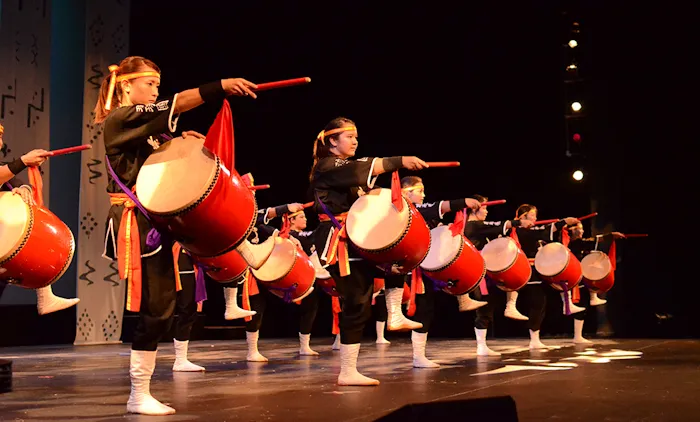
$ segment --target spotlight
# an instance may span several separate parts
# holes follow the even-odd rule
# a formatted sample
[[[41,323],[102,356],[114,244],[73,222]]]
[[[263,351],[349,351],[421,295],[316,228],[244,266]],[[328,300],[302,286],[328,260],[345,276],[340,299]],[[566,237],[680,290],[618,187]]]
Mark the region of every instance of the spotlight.
[[[578,170],[574,171],[572,176],[574,180],[579,181],[580,181],[583,179],[584,175],[582,171],[581,170]]]
[[[581,103],[577,102],[573,102],[571,105],[572,110],[575,112],[576,112],[580,111],[582,107]]]
[[[575,64],[570,64],[572,65],[568,65],[566,68],[567,71],[573,72],[577,70],[577,65]]]
[[[570,48],[573,48],[577,47],[578,44],[576,40],[573,39],[569,41],[568,44]]]
[[[579,143],[581,140],[581,135],[577,133],[576,132],[573,136],[573,141],[577,143]]]

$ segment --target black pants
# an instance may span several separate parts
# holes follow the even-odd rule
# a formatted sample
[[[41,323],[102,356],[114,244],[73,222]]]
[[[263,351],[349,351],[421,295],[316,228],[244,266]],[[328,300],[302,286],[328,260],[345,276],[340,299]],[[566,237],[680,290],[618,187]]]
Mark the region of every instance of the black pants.
[[[528,308],[527,315],[529,319],[527,322],[528,328],[533,331],[539,331],[545,316],[546,304],[546,293],[545,289],[551,288],[544,282],[537,284],[528,284],[520,290],[525,297],[528,303]]]
[[[384,293],[380,293],[375,299],[375,303],[372,307],[372,311],[373,315],[375,321],[382,322],[386,322],[388,318],[388,313],[386,303],[386,298]]]
[[[373,275],[376,267],[364,261],[350,261],[350,272],[349,276],[341,277],[338,264],[328,266],[327,270],[336,282],[336,287],[343,300],[342,312],[339,317],[339,325],[342,344],[356,344],[361,342],[364,327],[371,317],[371,301],[374,288]]]
[[[245,326],[246,332],[256,332],[260,330],[264,314],[266,307],[266,300],[262,292],[255,295],[249,296],[251,310],[256,312],[256,314],[252,316],[251,320],[246,322]],[[242,292],[242,286],[241,289]]]
[[[133,350],[155,351],[160,340],[171,328],[175,309],[177,296],[171,242],[164,242],[161,250],[153,256],[142,258],[142,293],[139,321],[135,330],[132,346]]]
[[[475,299],[481,301],[485,301],[487,304],[476,309],[475,326],[476,329],[488,329],[491,324],[492,326],[494,319],[494,314],[497,300],[496,296],[497,292],[495,290],[498,288],[492,287],[488,295],[482,295],[480,288],[474,289]]]
[[[195,293],[196,285],[196,278],[194,273],[181,273],[193,271],[191,258],[183,252],[180,255],[178,264],[180,272],[180,278],[182,287],[181,291],[177,292],[176,307],[177,316],[175,332],[175,339],[179,341],[186,341],[190,340],[192,328],[197,318],[197,306]]]
[[[407,275],[381,275],[377,277],[383,277],[385,281],[385,289],[401,288],[402,289],[404,288],[404,284],[407,279]]]
[[[429,330],[434,318],[435,310],[435,291],[433,282],[427,278],[423,278],[425,294],[415,294],[416,306],[416,313],[412,319],[417,322],[423,324],[422,328],[414,330],[419,333],[427,333]]]
[[[582,287],[579,289],[580,293],[580,300],[578,305],[585,308],[585,307],[590,301],[590,292],[588,288]],[[572,317],[577,320],[585,320],[586,318],[587,311],[584,311],[572,314]]]
[[[301,301],[300,305],[292,305],[299,307],[300,316],[299,333],[302,334],[310,334],[317,314],[319,302],[318,296],[320,292],[315,289],[314,291]]]

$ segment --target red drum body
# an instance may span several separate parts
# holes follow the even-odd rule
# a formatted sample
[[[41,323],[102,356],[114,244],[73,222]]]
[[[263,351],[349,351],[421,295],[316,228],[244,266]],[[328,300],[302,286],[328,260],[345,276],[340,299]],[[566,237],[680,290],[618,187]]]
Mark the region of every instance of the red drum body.
[[[226,283],[242,279],[249,267],[247,263],[239,253],[234,249],[223,254],[212,257],[200,257],[192,254],[193,259],[199,264],[203,266],[208,276],[215,281],[222,283]]]
[[[562,284],[566,284],[567,290],[571,290],[579,284],[582,278],[582,274],[581,263],[569,249],[561,243],[555,242],[544,245],[537,253],[535,259],[535,267],[541,276],[543,280],[549,282],[551,286],[557,290],[564,290]]]
[[[482,250],[481,254],[485,262],[486,269],[488,276],[496,282],[499,289],[507,292],[512,291],[516,291],[525,286],[530,279],[532,274],[532,268],[525,254],[518,246],[514,240],[509,237],[500,237],[487,243]]]
[[[583,282],[591,291],[598,292],[607,292],[614,286],[614,271],[609,256],[601,251],[592,251],[581,260],[581,265],[583,277]]]
[[[298,249],[294,243],[288,239],[280,238],[275,238],[275,246],[268,260],[258,269],[251,270],[256,279],[262,283],[272,293],[288,302],[299,302],[313,291],[313,286],[316,276],[314,265],[306,254]]]
[[[331,296],[339,297],[339,294],[337,290],[335,281],[327,270],[323,268],[318,257],[317,251],[313,253],[309,258],[313,265],[315,269],[315,275],[316,279],[315,284],[319,287],[326,293]]]
[[[148,158],[139,173],[136,184],[136,193],[141,203],[159,224],[167,228],[181,245],[193,254],[202,257],[214,257],[233,249],[245,240],[252,229],[256,220],[257,204],[251,191],[244,183],[235,169],[227,169],[216,156],[203,146],[204,140],[179,137],[165,143]]]
[[[27,204],[17,195],[7,192],[0,192],[0,267],[6,269],[0,276],[0,280],[29,289],[35,289],[49,286],[58,280],[65,272],[72,261],[75,249],[75,242],[71,231],[61,220],[48,210],[42,207]]]
[[[432,278],[447,283],[447,287],[442,288],[444,292],[457,296],[472,292],[479,284],[486,272],[485,262],[480,253],[467,238],[460,234],[453,236],[449,226],[439,226],[431,230],[431,237],[432,241],[428,255],[420,265],[423,273]]]
[[[410,202],[403,198],[404,204],[403,210],[399,212],[391,203],[391,189],[375,189],[357,199],[349,211],[346,221],[346,226],[348,237],[361,255],[368,260],[380,264],[393,264],[403,267],[403,272],[407,273],[418,266],[427,255],[430,247],[431,237],[430,231],[422,216]]]

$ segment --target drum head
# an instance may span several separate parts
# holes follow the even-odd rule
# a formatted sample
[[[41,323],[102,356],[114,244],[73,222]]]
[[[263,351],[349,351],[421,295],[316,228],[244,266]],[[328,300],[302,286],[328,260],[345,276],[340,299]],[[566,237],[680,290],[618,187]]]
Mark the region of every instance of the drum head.
[[[375,189],[355,201],[348,213],[346,224],[347,232],[351,241],[360,248],[367,250],[379,250],[394,245],[404,233],[408,225],[410,211],[408,204],[404,201],[403,211],[398,212],[391,202],[391,189]]]
[[[261,282],[271,282],[283,278],[291,270],[296,258],[296,246],[288,239],[277,237],[275,239],[275,245],[271,255],[265,263],[257,270],[252,270],[254,276]]]
[[[454,260],[462,245],[463,240],[461,235],[453,236],[450,230],[449,226],[439,226],[431,230],[431,241],[430,248],[426,257],[420,265],[425,270],[430,271],[439,269]]]
[[[0,263],[5,260],[20,247],[29,227],[31,213],[30,208],[22,199],[20,195],[17,195],[10,192],[0,192]]]
[[[485,262],[487,271],[498,272],[505,270],[512,266],[518,255],[518,247],[514,240],[508,237],[500,237],[488,242],[483,248],[481,252]]]
[[[136,190],[138,198],[148,211],[165,214],[179,211],[193,204],[205,195],[215,176],[217,167],[214,154],[203,147],[204,140],[192,137],[185,139],[179,137],[166,142],[159,148],[146,160],[137,177]]]
[[[581,260],[582,271],[583,275],[587,280],[596,281],[604,279],[612,270],[612,265],[608,255],[600,251],[592,251]]]
[[[554,276],[562,272],[567,267],[569,260],[569,249],[562,244],[557,242],[547,244],[538,251],[535,258],[535,269],[543,276]]]

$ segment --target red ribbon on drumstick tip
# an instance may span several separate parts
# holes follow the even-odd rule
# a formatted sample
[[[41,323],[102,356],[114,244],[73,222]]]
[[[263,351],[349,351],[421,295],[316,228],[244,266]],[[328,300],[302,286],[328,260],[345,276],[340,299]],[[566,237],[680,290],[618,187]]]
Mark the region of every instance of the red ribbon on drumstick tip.
[[[304,77],[302,78],[298,78],[279,81],[257,84],[257,88],[253,89],[253,91],[262,91],[271,89],[288,87],[302,85],[312,82],[310,77]]]
[[[561,219],[551,219],[547,220],[540,220],[535,222],[534,224],[537,225],[554,223],[560,220]],[[581,217],[578,218],[579,221],[591,218],[596,216],[599,214],[596,212],[591,214]]]

